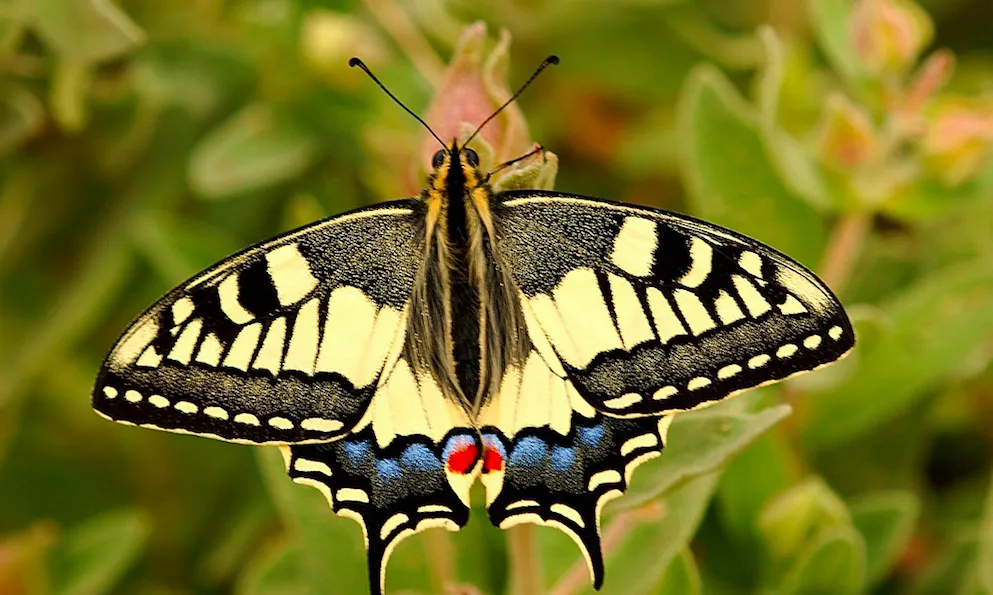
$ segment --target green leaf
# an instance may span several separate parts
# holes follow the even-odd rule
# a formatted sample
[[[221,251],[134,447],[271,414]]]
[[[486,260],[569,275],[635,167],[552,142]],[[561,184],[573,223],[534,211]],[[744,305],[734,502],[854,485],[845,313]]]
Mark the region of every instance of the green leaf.
[[[656,520],[646,519],[638,524],[628,537],[613,551],[607,553],[605,561],[609,576],[600,592],[605,595],[644,595],[655,593],[675,558],[686,548],[696,531],[716,487],[719,473],[712,473],[696,477],[670,493],[664,498],[645,507],[659,511],[661,518]],[[634,515],[645,514],[643,510],[626,513]],[[591,587],[584,592],[594,593]],[[616,517],[611,522],[620,522]],[[606,531],[610,531],[609,522]]]
[[[50,93],[50,101],[53,116],[62,130],[68,133],[77,133],[85,127],[89,117],[89,108],[88,103],[90,87],[93,76],[93,64],[69,58],[57,59],[52,76],[52,81]]]
[[[687,479],[718,469],[771,427],[788,416],[791,410],[788,405],[778,405],[753,414],[733,410],[739,405],[732,400],[695,411],[677,414],[670,428],[664,452],[657,462],[646,463],[635,475],[631,490],[609,510],[634,508],[654,499]]]
[[[766,505],[760,515],[757,526],[766,543],[767,549],[775,560],[786,560],[791,558],[807,544],[812,536],[825,529],[849,524],[849,514],[843,502],[819,478],[811,478],[780,494]]]
[[[713,67],[704,65],[694,70],[682,94],[677,119],[682,141],[682,171],[694,212],[705,219],[754,237],[808,264],[818,259],[825,235],[823,223],[817,213],[785,185],[767,152],[754,109],[747,105],[725,76]]]
[[[276,542],[263,549],[247,566],[237,583],[235,590],[236,595],[304,595],[309,592],[303,586],[300,580],[301,573],[300,568],[301,553],[298,546],[282,542]]]
[[[865,547],[859,534],[848,525],[824,530],[802,553],[796,564],[788,574],[779,592],[785,595],[814,595],[819,594],[830,595],[861,594],[865,569]]]
[[[894,491],[873,493],[859,498],[849,503],[853,524],[864,539],[866,550],[866,588],[873,588],[883,580],[904,549],[911,536],[921,508],[919,499],[911,492]]]
[[[59,595],[84,595],[110,592],[124,573],[135,560],[142,549],[149,532],[149,524],[144,515],[136,511],[128,510],[104,514],[69,530],[64,538],[52,552],[52,570],[53,592]]]
[[[145,41],[145,34],[123,11],[106,0],[34,0],[34,25],[42,39],[61,56],[80,62],[99,62],[119,57],[129,52]]]
[[[336,516],[331,510],[327,501],[318,490],[307,486],[296,485],[288,478],[283,460],[277,448],[258,448],[257,454],[265,484],[292,538],[290,546],[299,552],[300,583],[306,592],[317,593],[325,592],[330,584],[341,593],[362,593],[368,589],[365,553],[361,530],[354,522]]]
[[[777,118],[781,90],[783,85],[785,65],[784,46],[772,26],[763,26],[757,31],[764,50],[765,63],[758,77],[755,94],[761,135],[771,162],[783,183],[794,193],[814,209],[823,210],[831,206],[832,200],[824,174],[808,148],[779,125]]]
[[[862,68],[853,50],[850,35],[849,21],[852,10],[852,0],[808,0],[815,34],[822,49],[836,71],[850,80],[856,80],[862,77],[863,73]]]
[[[294,179],[311,166],[317,155],[317,142],[312,132],[305,128],[288,110],[259,103],[255,103],[243,109],[216,128],[195,148],[190,158],[189,171],[190,182],[195,191],[205,198],[220,198],[269,187]]]
[[[986,499],[985,510],[979,527],[979,541],[976,574],[979,588],[988,595],[993,595],[993,481],[991,481],[989,492]]]
[[[654,594],[659,595],[700,595],[702,591],[702,580],[700,576],[700,572],[692,553],[688,548],[684,548],[675,559],[671,561]]]
[[[986,341],[993,331],[993,264],[978,260],[973,265],[956,268],[924,279],[905,293],[879,307],[890,316],[889,332],[882,335],[860,355],[860,366],[847,380],[828,393],[810,394],[807,400],[811,415],[805,417],[810,424],[801,435],[807,448],[821,450],[853,438],[876,427],[881,423],[905,411],[916,401],[955,370],[967,356]]]
[[[45,116],[44,107],[34,94],[20,85],[8,80],[0,83],[0,156],[5,156],[39,133],[44,124]]]

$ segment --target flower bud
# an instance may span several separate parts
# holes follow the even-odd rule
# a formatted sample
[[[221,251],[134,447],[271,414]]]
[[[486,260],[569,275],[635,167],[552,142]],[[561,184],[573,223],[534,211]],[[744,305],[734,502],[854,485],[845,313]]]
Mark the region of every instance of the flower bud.
[[[963,98],[947,99],[937,106],[933,115],[928,121],[927,128],[921,143],[921,150],[925,164],[942,182],[951,187],[967,182],[981,172],[993,154],[993,98]]]
[[[933,24],[927,12],[912,0],[858,0],[850,17],[850,34],[855,54],[870,75],[904,72],[916,62],[921,52],[930,42],[933,36]]]
[[[512,95],[507,85],[510,37],[506,30],[502,31],[497,45],[486,54],[487,30],[484,23],[478,22],[465,29],[456,46],[451,63],[445,73],[444,79],[427,111],[426,120],[439,137],[449,144],[453,138],[463,142]],[[484,127],[472,141],[472,148],[480,155],[480,167],[485,170],[526,154],[533,146],[523,114],[517,104],[510,104]],[[431,158],[439,148],[435,139],[426,134],[422,143],[420,164],[428,170]],[[502,170],[499,175],[506,176],[525,167],[534,167],[536,162],[548,163],[547,159],[539,155]]]
[[[854,104],[841,94],[834,94],[828,97],[817,140],[817,151],[824,162],[838,169],[853,169],[865,163],[875,155],[878,147],[878,138],[869,115],[865,109]]]

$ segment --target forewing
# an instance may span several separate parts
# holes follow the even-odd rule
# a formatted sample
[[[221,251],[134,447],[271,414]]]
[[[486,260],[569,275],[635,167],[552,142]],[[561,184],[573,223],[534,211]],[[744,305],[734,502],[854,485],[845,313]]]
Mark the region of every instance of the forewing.
[[[417,201],[404,200],[355,211],[311,225],[248,249],[217,264],[166,295],[131,324],[105,360],[93,392],[93,407],[103,416],[126,423],[241,442],[283,444],[331,440],[346,433],[363,417],[384,368],[397,360],[405,329],[405,310],[421,258],[421,217]]]
[[[505,528],[521,523],[532,523],[558,528],[575,541],[586,559],[594,586],[598,589],[603,583],[604,567],[599,534],[600,511],[605,503],[626,491],[634,467],[661,453],[671,416],[661,417],[619,418],[605,415],[595,409],[577,392],[570,380],[552,370],[535,349],[523,365],[508,367],[498,394],[485,405],[480,415],[484,452],[481,478],[486,488],[489,514],[493,525]]]
[[[528,332],[546,337],[553,353],[541,353],[554,365],[561,365],[580,393],[599,410],[618,416],[645,415],[690,409],[741,390],[810,370],[840,358],[855,344],[851,325],[839,301],[815,275],[788,257],[756,241],[705,222],[662,211],[562,194],[527,191],[500,194],[501,206],[495,211],[500,237],[497,246],[501,260],[521,290],[522,307],[538,324]]]
[[[290,476],[297,482],[320,489],[336,514],[354,519],[361,525],[367,549],[370,588],[374,595],[384,592],[386,564],[393,549],[402,539],[427,528],[440,527],[455,531],[465,525],[469,517],[469,489],[478,472],[480,447],[479,433],[471,427],[465,412],[460,406],[443,396],[437,383],[429,373],[418,373],[402,357],[381,383],[364,418],[350,435],[335,442],[287,447],[291,454],[287,462]]]

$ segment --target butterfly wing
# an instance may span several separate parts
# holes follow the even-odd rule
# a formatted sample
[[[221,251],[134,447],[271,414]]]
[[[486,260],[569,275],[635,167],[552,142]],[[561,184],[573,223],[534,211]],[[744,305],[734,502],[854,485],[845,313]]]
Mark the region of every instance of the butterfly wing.
[[[836,297],[813,273],[781,253],[741,235],[695,219],[653,209],[555,193],[533,191],[504,193],[498,215],[503,230],[498,247],[502,259],[521,291],[522,306],[538,324],[529,333],[544,335],[551,349],[542,356],[559,361],[580,394],[596,408],[615,416],[652,415],[690,409],[740,391],[822,366],[843,356],[855,344],[851,324]]]
[[[160,299],[127,329],[104,362],[93,393],[93,406],[101,415],[120,422],[247,443],[284,444],[332,440],[345,434],[363,417],[383,371],[397,361],[405,330],[405,310],[420,262],[422,216],[417,200],[404,200],[359,210],[319,222],[246,250],[215,265]]]
[[[529,522],[560,529],[575,541],[587,562],[594,586],[598,588],[603,584],[604,567],[599,534],[600,513],[605,503],[625,492],[636,466],[661,454],[671,417],[641,417],[625,419],[605,415],[591,407],[561,370],[553,371],[535,348],[523,365],[508,368],[498,393],[481,411],[480,419],[483,447],[482,481],[486,487],[488,512],[492,523],[501,528]]]
[[[693,219],[659,211],[555,193],[524,191],[503,193],[493,215],[499,227],[498,259],[520,290],[519,300],[532,349],[525,363],[508,367],[497,395],[484,405],[480,415],[484,449],[482,472],[492,522],[502,528],[526,521],[559,528],[576,542],[587,560],[595,587],[602,585],[604,571],[599,539],[599,517],[603,504],[626,491],[634,467],[662,452],[672,413],[696,407],[739,391],[823,365],[841,357],[854,344],[851,326],[837,299],[811,272],[782,254],[738,234]]]
[[[385,374],[364,417],[349,436],[335,442],[289,446],[288,471],[294,481],[320,489],[336,514],[354,519],[361,525],[366,543],[370,585],[373,595],[384,593],[386,564],[391,553],[400,540],[426,528],[441,527],[457,532],[469,519],[469,490],[477,475],[481,450],[478,431],[472,428],[463,407],[444,396],[430,373],[417,372],[402,356],[389,373]]]

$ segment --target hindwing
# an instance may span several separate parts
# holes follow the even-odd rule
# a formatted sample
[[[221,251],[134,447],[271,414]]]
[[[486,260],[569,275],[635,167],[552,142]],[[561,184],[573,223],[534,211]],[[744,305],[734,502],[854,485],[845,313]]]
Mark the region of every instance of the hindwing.
[[[362,528],[366,546],[370,589],[374,595],[381,595],[385,589],[385,570],[390,553],[401,540],[427,528],[442,527],[455,532],[469,521],[469,490],[477,475],[481,450],[479,435],[461,406],[443,396],[436,380],[428,372],[416,372],[402,356],[391,371],[382,379],[366,415],[350,435],[334,442],[289,446],[288,471],[294,481],[320,489],[336,514],[356,520]]]
[[[248,249],[208,269],[159,300],[125,331],[102,366],[93,394],[93,407],[101,414],[116,421],[240,442],[285,444],[324,441],[344,435],[363,417],[384,369],[396,361],[404,339],[406,310],[421,258],[422,212],[418,201],[404,200],[355,211],[308,226]]]
[[[845,312],[831,291],[805,267],[759,242],[708,223],[662,211],[551,192],[525,191],[502,193],[495,217],[500,224],[498,254],[521,292],[522,307],[535,324],[528,333],[547,339],[548,349],[540,354],[554,367],[560,365],[579,393],[598,409],[614,416],[653,415],[694,408],[741,390],[810,370],[840,358],[854,345],[854,334]]]

